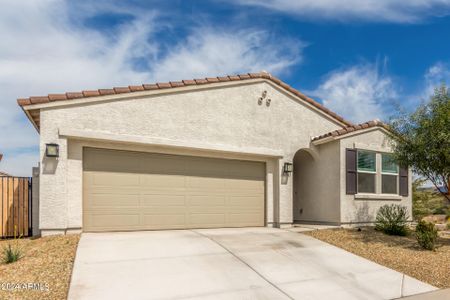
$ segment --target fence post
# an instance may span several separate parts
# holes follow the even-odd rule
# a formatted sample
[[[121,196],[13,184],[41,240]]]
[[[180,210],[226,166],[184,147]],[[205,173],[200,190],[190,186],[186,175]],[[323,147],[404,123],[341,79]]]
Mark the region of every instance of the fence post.
[[[31,206],[31,212],[32,210],[31,218],[32,222],[31,226],[32,230],[32,236],[39,236],[40,234],[39,223],[39,183],[40,167],[33,167],[32,172],[32,186],[31,190],[32,195],[31,196],[32,201]]]

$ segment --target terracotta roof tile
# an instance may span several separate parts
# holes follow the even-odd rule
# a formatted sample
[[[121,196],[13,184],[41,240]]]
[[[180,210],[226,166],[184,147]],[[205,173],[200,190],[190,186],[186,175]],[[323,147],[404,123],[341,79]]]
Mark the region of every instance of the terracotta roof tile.
[[[33,96],[35,97],[30,97],[30,100],[31,104],[35,104],[48,103],[49,101],[49,100],[48,96]]]
[[[228,81],[230,81],[230,78],[227,76],[223,77],[218,77],[218,80],[223,82]]]
[[[60,101],[67,100],[67,98],[66,94],[50,94],[48,95],[49,101]]]
[[[72,99],[83,98],[84,96],[82,92],[70,92],[66,93],[66,95],[68,99]]]
[[[144,85],[136,85],[132,86],[129,86],[130,91],[133,92],[143,91],[145,90],[143,86]]]
[[[156,84],[143,84],[144,89],[147,90],[154,90],[159,89],[158,85]]]
[[[115,87],[114,90],[115,93],[118,94],[126,93],[130,93],[131,91],[129,87]]]
[[[182,81],[178,82],[173,82],[171,81],[170,83],[171,87],[179,87],[184,86],[184,83]]]
[[[195,79],[196,84],[205,84],[209,82],[205,79]]]
[[[98,90],[101,96],[102,95],[108,95],[115,94],[115,90],[113,89],[100,89]]]
[[[268,73],[263,71],[259,73],[252,73],[218,77],[211,77],[202,79],[186,80],[181,81],[139,85],[124,87],[118,87],[111,89],[107,89],[91,90],[79,92],[70,92],[63,94],[53,94],[42,97],[33,97],[18,99],[17,102],[21,107],[36,104],[47,103],[51,101],[58,101],[100,96],[127,93],[149,90],[153,90],[175,88],[192,85],[199,85],[213,83],[232,81],[245,80],[256,78],[264,78],[269,80],[297,96],[306,102],[316,107],[347,126],[352,126],[352,124],[312,99],[306,96],[297,90]],[[374,126],[371,124],[367,124],[367,126]],[[360,125],[364,128],[364,124]]]
[[[207,82],[212,83],[219,82],[219,79],[216,77],[208,77],[210,78],[206,78]]]
[[[246,74],[241,74],[243,75],[238,75],[241,80],[250,79],[251,78],[250,75]]]
[[[184,85],[195,85],[196,83],[196,81],[194,80],[183,80],[182,83],[183,81]]]
[[[389,130],[388,126],[384,123],[378,120],[372,120],[367,122],[360,124],[348,126],[341,129],[335,130],[319,136],[314,137],[312,140],[314,141],[322,139],[326,137],[332,136],[335,137],[340,136],[356,131],[368,128],[375,127],[381,127],[386,129]]]
[[[19,106],[26,106],[31,104],[31,102],[29,98],[21,98],[17,99],[17,102]]]
[[[157,84],[158,88],[163,89],[167,88],[171,88],[171,87],[170,83],[157,83],[156,86]]]
[[[91,97],[100,96],[100,92],[97,90],[89,90],[85,91],[82,91],[83,96],[86,97]]]

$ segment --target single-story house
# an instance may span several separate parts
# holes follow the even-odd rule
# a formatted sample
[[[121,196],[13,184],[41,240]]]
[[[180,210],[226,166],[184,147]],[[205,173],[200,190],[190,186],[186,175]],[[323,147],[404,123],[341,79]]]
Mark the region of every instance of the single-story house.
[[[373,222],[379,206],[391,203],[405,205],[411,212],[411,172],[396,165],[389,155],[391,148],[386,127],[379,120],[355,125],[266,72],[86,91],[18,99],[18,103],[40,134],[39,225],[43,235],[59,233],[167,229],[266,226],[284,227],[297,222],[350,225]]]

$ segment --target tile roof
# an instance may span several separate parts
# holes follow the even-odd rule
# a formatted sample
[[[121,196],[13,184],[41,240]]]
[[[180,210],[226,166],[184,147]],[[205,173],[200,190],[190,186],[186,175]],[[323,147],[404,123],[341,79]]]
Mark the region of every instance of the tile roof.
[[[164,83],[146,84],[108,89],[89,90],[78,92],[69,92],[61,94],[50,94],[46,96],[34,96],[27,98],[23,98],[17,99],[18,105],[22,107],[22,108],[30,105],[48,103],[60,101],[68,101],[76,99],[109,95],[128,93],[139,92],[151,90],[157,90],[181,87],[185,86],[200,85],[223,82],[247,80],[260,78],[267,79],[293,94],[347,126],[352,126],[353,124],[297,90],[277,78],[266,72],[260,72],[258,73],[250,73],[237,75],[217,77],[212,77],[201,79],[174,81]],[[39,110],[33,111],[30,111],[30,116],[33,122],[39,127]]]
[[[312,140],[315,141],[323,139],[329,137],[336,137],[345,135],[350,133],[353,132],[365,129],[375,127],[380,127],[389,130],[389,126],[379,120],[372,120],[367,122],[355,125],[348,126],[341,129],[335,130],[319,136],[314,137]]]

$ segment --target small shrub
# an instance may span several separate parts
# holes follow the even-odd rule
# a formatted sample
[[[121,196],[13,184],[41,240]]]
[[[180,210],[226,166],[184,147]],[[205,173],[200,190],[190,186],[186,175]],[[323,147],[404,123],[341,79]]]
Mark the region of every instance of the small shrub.
[[[433,223],[423,221],[419,221],[418,225],[416,227],[416,237],[419,244],[422,248],[429,250],[434,250],[436,241],[438,236],[438,232]]]
[[[10,245],[12,244],[10,243],[9,242],[8,246],[3,249],[3,262],[6,264],[12,263],[18,261],[21,257],[22,259],[22,250],[18,247],[17,243],[15,246]]]
[[[15,244],[13,247],[9,242],[7,247],[4,247],[2,255],[2,261],[6,264],[12,263],[17,261],[21,258],[23,257],[23,253],[21,249],[18,244],[18,241],[22,236],[17,237],[17,228],[15,225],[14,230],[14,240]]]
[[[376,220],[376,225],[375,229],[383,232],[390,235],[396,235],[403,236],[407,235],[407,228],[406,224],[408,215],[406,207],[399,205],[393,204],[391,205],[385,205],[380,208],[377,213]]]

